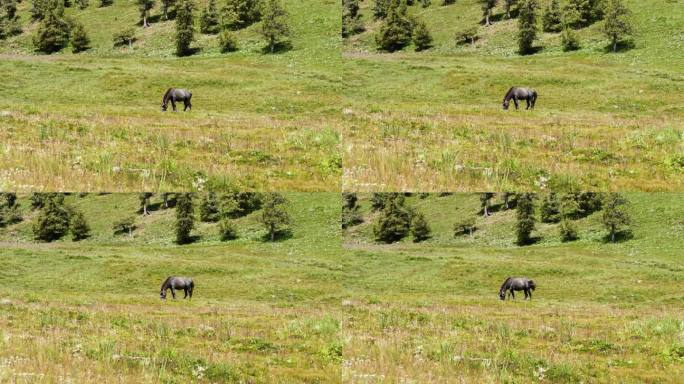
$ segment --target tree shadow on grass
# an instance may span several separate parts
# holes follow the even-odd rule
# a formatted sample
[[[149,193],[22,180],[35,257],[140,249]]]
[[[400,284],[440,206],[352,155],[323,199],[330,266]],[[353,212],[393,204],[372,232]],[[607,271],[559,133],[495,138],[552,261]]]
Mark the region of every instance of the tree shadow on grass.
[[[620,231],[615,234],[615,241],[613,242],[611,238],[610,234],[605,235],[601,240],[602,240],[602,242],[607,244],[614,243],[620,243],[628,241],[634,238],[633,232],[630,230],[622,230],[624,231]]]
[[[270,234],[268,233],[264,234],[261,238],[262,242],[281,242],[292,238],[293,236],[292,232],[289,230],[282,230],[284,231],[280,231],[276,232],[275,236],[273,241],[271,241]]]
[[[273,50],[270,49],[272,48],[268,45],[262,48],[262,50],[261,50],[263,54],[280,54],[285,53],[293,49],[291,42],[281,42],[275,45]]]
[[[635,44],[632,40],[625,40],[627,41],[622,41],[617,44],[617,49],[615,52],[613,49],[613,45],[611,44],[606,45],[603,49],[604,53],[619,53],[628,51],[634,49],[636,45]]]

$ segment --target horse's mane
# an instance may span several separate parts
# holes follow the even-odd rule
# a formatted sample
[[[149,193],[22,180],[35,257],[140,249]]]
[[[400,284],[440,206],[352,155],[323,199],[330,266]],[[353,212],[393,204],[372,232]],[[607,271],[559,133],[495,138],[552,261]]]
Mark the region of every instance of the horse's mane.
[[[505,288],[507,284],[512,278],[513,277],[508,277],[503,283],[500,289],[501,292],[504,288]]]
[[[164,101],[168,98],[167,97],[171,92],[174,88],[168,88],[168,89],[165,93],[163,97],[163,101]]]
[[[167,277],[165,281],[163,283],[161,287],[161,289],[164,289],[165,285],[166,287],[168,282],[169,284],[169,282],[173,277],[174,276],[171,276]]]

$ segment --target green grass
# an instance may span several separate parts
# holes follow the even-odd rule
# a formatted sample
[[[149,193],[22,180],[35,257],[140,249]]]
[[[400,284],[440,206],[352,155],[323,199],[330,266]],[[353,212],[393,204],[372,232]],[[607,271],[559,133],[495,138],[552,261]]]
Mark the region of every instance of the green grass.
[[[392,54],[377,52],[372,38],[378,25],[369,15],[370,2],[363,3],[367,31],[346,40],[344,75],[348,88],[345,110],[343,189],[361,191],[413,190],[417,191],[538,189],[546,180],[576,184],[587,189],[657,191],[676,191],[682,188],[681,163],[684,139],[679,96],[683,90],[680,69],[684,64],[681,54],[682,1],[625,1],[633,11],[632,19],[636,29],[634,49],[613,54],[605,51],[607,42],[600,32],[601,22],[579,32],[583,48],[577,52],[565,53],[560,50],[558,35],[542,34],[537,44],[543,49],[536,55],[521,56],[516,53],[517,20],[497,20],[492,27],[479,26],[480,38],[474,46],[456,46],[453,37],[456,32],[480,21],[480,7],[474,0],[463,0],[445,8],[434,2],[430,8],[411,7],[410,12],[425,21],[435,40],[433,49],[414,53],[412,46]],[[540,93],[536,111],[502,111],[501,101],[506,91],[513,85],[534,87]]]
[[[173,210],[153,210],[151,215],[137,220],[133,237],[111,235],[111,222],[137,210],[136,195],[89,195],[85,197],[69,196],[66,201],[84,212],[92,228],[93,237],[77,243],[67,239],[48,244],[33,242],[28,232],[32,215],[26,211],[24,222],[0,230],[3,285],[0,289],[0,381],[39,382],[104,382],[112,380],[130,382],[260,382],[307,383],[340,382],[341,318],[339,308],[342,272],[339,267],[338,194],[291,194],[287,195],[293,220],[292,237],[275,243],[261,241],[265,232],[256,222],[259,211],[237,221],[240,239],[223,243],[217,240],[215,225],[203,224],[192,234],[200,236],[199,242],[185,246],[173,245]],[[159,300],[159,286],[167,275],[190,275],[196,282],[193,300]]]
[[[69,49],[54,55],[40,55],[33,52],[31,37],[36,26],[28,21],[29,2],[20,3],[20,14],[25,33],[0,43],[0,64],[6,93],[0,102],[0,189],[32,191],[39,190],[118,191],[200,189],[203,183],[221,188],[236,186],[242,189],[318,191],[338,189],[341,172],[339,103],[341,90],[339,21],[336,2],[325,1],[310,5],[290,0],[283,2],[290,13],[293,32],[291,50],[274,55],[262,54],[264,43],[258,34],[258,24],[237,33],[240,51],[226,55],[219,53],[215,36],[196,35],[199,53],[190,57],[174,57],[174,21],[158,21],[145,30],[136,26],[137,8],[133,1],[115,1],[113,6],[99,9],[95,1],[84,11],[69,7],[67,14],[83,23],[92,40],[92,50],[75,56]],[[193,92],[193,112],[161,114],[159,107],[164,91],[171,86],[187,88]],[[112,47],[111,34],[130,27],[137,29],[138,39],[132,50]]]
[[[407,203],[424,213],[433,230],[433,239],[415,245],[410,239],[390,245],[375,244],[370,231],[375,215],[369,212],[367,199],[360,200],[366,223],[346,231],[344,239],[354,283],[350,288],[350,299],[344,302],[346,317],[343,379],[349,382],[561,382],[674,382],[684,372],[682,322],[683,311],[681,250],[684,245],[682,194],[629,194],[633,236],[631,240],[614,244],[605,243],[599,212],[577,222],[580,241],[561,244],[555,225],[539,225],[535,233],[542,241],[526,248],[513,245],[513,211],[497,211],[490,218],[477,218],[478,231],[471,237],[452,237],[453,223],[466,217],[479,215],[479,198],[475,195],[457,194],[445,197],[409,198]],[[538,286],[531,301],[524,301],[521,294],[513,301],[500,301],[496,293],[505,277],[518,275],[533,278]]]

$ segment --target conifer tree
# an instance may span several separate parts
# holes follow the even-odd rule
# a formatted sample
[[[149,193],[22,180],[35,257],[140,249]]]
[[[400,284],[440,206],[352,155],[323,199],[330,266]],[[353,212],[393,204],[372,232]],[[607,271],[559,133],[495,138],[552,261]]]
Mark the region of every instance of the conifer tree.
[[[605,22],[603,28],[603,32],[610,41],[613,52],[617,52],[619,43],[632,34],[633,29],[629,20],[630,10],[623,4],[622,0],[608,0],[605,13]]]
[[[557,196],[555,192],[551,192],[545,196],[540,207],[541,215],[541,221],[544,223],[558,223],[561,219],[561,212],[560,203]]]
[[[291,35],[291,31],[288,20],[289,16],[287,12],[280,2],[280,0],[264,0],[266,1],[263,12],[262,23],[260,32],[267,42],[270,53],[274,53],[277,46],[283,43],[285,39]]]
[[[223,25],[222,29],[235,30],[244,28],[261,20],[262,16],[262,2],[265,0],[227,0],[221,12],[223,21],[222,22]]]
[[[519,45],[519,52],[522,54],[528,54],[533,53],[534,50],[533,45],[536,38],[537,30],[537,13],[538,5],[537,0],[524,0],[520,6],[519,27],[519,33],[518,37]]]
[[[190,45],[194,39],[194,30],[193,17],[194,3],[190,0],[180,0],[180,3],[178,7],[176,18],[176,52],[177,56],[184,56],[190,54]]]
[[[36,218],[33,224],[33,232],[36,239],[41,241],[50,242],[61,238],[69,231],[70,214],[68,210],[64,205],[63,195],[48,195],[44,200],[44,204]]]
[[[81,10],[88,8],[89,2],[88,0],[76,0],[76,2]]]
[[[348,37],[359,32],[363,31],[363,26],[361,20],[360,8],[359,4],[359,0],[343,0],[342,29],[342,37]]]
[[[287,210],[288,200],[280,194],[276,193],[267,193],[264,198],[262,214],[259,221],[266,227],[268,234],[268,239],[271,241],[275,241],[276,237],[289,231],[289,226],[291,222],[291,218]]]
[[[73,241],[79,241],[87,238],[90,234],[90,228],[86,221],[84,214],[80,211],[72,210],[70,222],[70,229]]]
[[[188,193],[183,193],[178,195],[176,206],[176,222],[175,226],[176,230],[176,242],[179,244],[188,244],[192,239],[190,233],[194,226],[195,217],[194,214],[194,208],[192,200],[192,194]]]
[[[376,240],[387,243],[396,242],[407,236],[410,230],[411,218],[410,211],[404,205],[404,199],[403,195],[398,194],[393,198],[388,198],[380,216],[377,221],[374,227],[374,233]]]
[[[200,203],[200,222],[215,222],[219,220],[220,216],[220,212],[219,203],[216,195],[213,191],[202,195],[202,199]]]
[[[519,196],[516,209],[516,225],[515,225],[517,244],[520,245],[526,245],[531,243],[532,239],[531,234],[535,227],[535,214],[534,195],[530,193],[524,193]]]
[[[545,10],[543,16],[543,31],[555,33],[560,32],[563,28],[563,17],[562,12],[560,6],[559,0],[551,0]]]
[[[0,40],[16,35],[20,34],[22,30],[17,13],[17,0],[0,0]]]
[[[54,0],[49,0],[47,4],[50,10],[45,12],[44,16],[38,26],[36,34],[33,38],[33,43],[37,50],[44,53],[53,53],[58,51],[65,47],[68,43],[70,30],[69,25],[63,18],[64,11],[62,2]]]
[[[361,215],[359,211],[359,207],[357,203],[358,199],[357,195],[354,193],[343,193],[342,198],[342,211],[341,220],[342,228],[344,229],[349,227],[360,223],[363,221]]]
[[[375,38],[379,49],[390,52],[396,51],[401,49],[408,45],[412,40],[413,24],[407,15],[407,6],[405,0],[391,0],[386,16]]]
[[[416,51],[421,51],[430,48],[433,40],[426,25],[424,21],[420,21],[415,24],[413,32],[413,42],[416,47]]]
[[[70,39],[73,53],[79,53],[88,50],[90,47],[90,41],[85,30],[84,26],[80,23],[75,23],[72,30]]]
[[[625,197],[617,193],[610,193],[605,196],[605,199],[603,205],[603,223],[607,230],[608,230],[611,242],[615,242],[617,233],[629,229],[631,218],[628,209],[628,202]]]
[[[412,232],[414,242],[420,242],[426,240],[430,237],[431,229],[425,217],[422,213],[418,213],[413,216],[411,223],[411,234]]]
[[[215,34],[219,33],[220,26],[218,12],[216,7],[215,0],[210,0],[207,7],[204,8],[201,14],[200,19],[200,32],[204,34]]]

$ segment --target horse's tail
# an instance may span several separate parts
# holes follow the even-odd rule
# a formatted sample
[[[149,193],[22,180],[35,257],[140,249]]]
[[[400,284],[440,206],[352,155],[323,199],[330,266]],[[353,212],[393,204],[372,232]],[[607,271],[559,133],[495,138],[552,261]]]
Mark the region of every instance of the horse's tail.
[[[191,279],[190,278],[189,285],[191,289],[195,289],[194,288],[195,285],[193,280]]]
[[[513,277],[508,277],[503,283],[500,289],[500,292],[504,291],[507,286],[507,285],[512,278]]]

